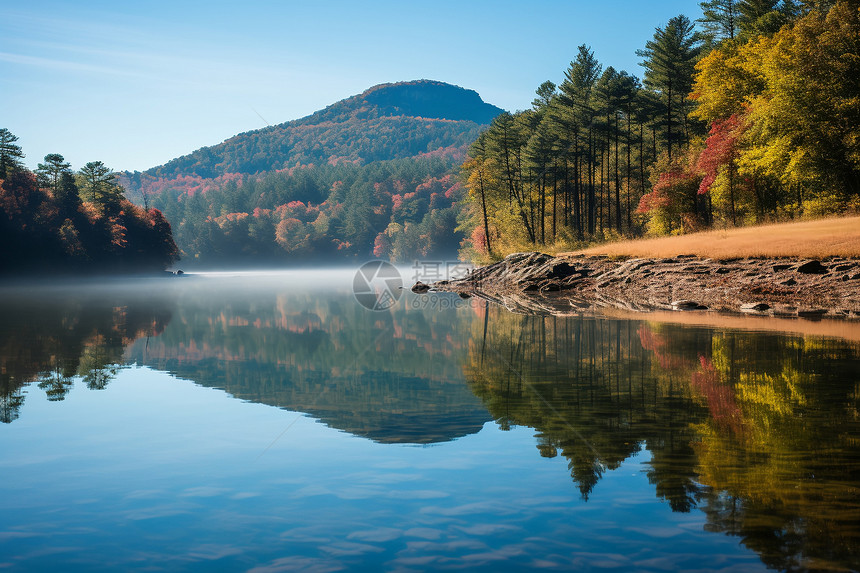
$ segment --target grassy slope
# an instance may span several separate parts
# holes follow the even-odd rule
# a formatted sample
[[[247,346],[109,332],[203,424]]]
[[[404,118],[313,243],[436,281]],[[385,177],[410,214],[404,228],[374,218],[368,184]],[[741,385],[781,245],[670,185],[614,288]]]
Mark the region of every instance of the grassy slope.
[[[785,256],[819,258],[831,256],[860,257],[860,216],[810,221],[711,231],[687,235],[626,241],[601,245],[578,251],[574,251],[570,254],[602,254],[616,256],[651,257],[668,257],[684,254],[720,259],[747,257],[778,257]]]

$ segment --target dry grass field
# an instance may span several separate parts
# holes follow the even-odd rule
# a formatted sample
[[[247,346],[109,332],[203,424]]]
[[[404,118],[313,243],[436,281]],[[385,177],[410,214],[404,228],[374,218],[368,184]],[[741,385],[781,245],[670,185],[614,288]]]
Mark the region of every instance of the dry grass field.
[[[613,256],[624,256],[658,258],[687,254],[716,259],[724,259],[748,257],[797,257],[820,258],[836,256],[860,258],[860,217],[855,216],[722,230],[717,230],[687,235],[626,241],[604,244],[569,254],[603,254]]]

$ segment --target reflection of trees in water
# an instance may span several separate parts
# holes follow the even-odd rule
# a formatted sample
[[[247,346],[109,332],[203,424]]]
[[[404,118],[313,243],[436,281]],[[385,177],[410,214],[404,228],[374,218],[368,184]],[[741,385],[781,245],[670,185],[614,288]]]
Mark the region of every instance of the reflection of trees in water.
[[[13,388],[8,383],[4,375],[0,379],[1,388],[0,386],[0,422],[6,423],[10,423],[18,418],[20,409],[24,401],[24,397],[19,387]]]
[[[734,404],[733,419],[728,419],[725,408],[708,396],[710,415],[695,428],[701,437],[696,445],[699,479],[712,490],[704,507],[711,529],[740,536],[744,544],[757,552],[769,567],[787,570],[856,568],[860,561],[860,495],[860,451],[857,383],[860,379],[860,359],[857,345],[829,339],[767,336],[748,333],[714,333],[710,349],[710,363],[699,370],[709,370],[715,382]]]
[[[537,447],[543,457],[564,456],[583,497],[587,498],[604,474],[644,447],[652,454],[647,475],[658,497],[666,500],[674,511],[686,512],[698,507],[707,515],[709,530],[736,535],[770,567],[788,570],[856,568],[860,554],[860,458],[858,400],[860,353],[856,345],[842,341],[672,326],[604,319],[519,316],[489,307],[484,316],[473,324],[466,373],[471,386],[503,429],[520,423],[537,429]]]
[[[670,473],[678,483],[662,478],[664,467],[676,467],[675,458],[685,459],[692,455],[690,425],[701,417],[703,409],[693,398],[688,385],[674,377],[659,378],[652,374],[648,352],[639,344],[638,324],[622,320],[572,319],[514,315],[492,307],[474,326],[467,375],[474,392],[481,398],[503,429],[516,423],[538,429],[538,448],[542,456],[551,457],[560,454],[568,459],[571,474],[586,499],[606,469],[611,471],[646,445],[655,457],[651,475],[658,482],[661,493],[676,509],[688,508],[695,500],[697,486],[692,481],[692,472],[684,479],[678,471]]]
[[[0,330],[0,421],[9,423],[18,418],[25,397],[24,388],[34,382],[53,401],[62,401],[72,388],[76,377],[80,377],[89,389],[104,389],[122,365],[124,349],[138,337],[159,335],[170,320],[171,310],[167,303],[154,303],[137,300],[125,300],[121,297],[83,296],[53,297],[48,293],[43,297],[19,293],[6,295],[0,310],[3,320]]]
[[[351,293],[315,291],[308,289],[261,289],[252,293],[215,290],[204,297],[183,301],[170,328],[144,351],[141,341],[129,353],[137,361],[207,386],[220,388],[237,398],[307,413],[333,427],[385,443],[436,443],[475,433],[490,419],[486,411],[464,383],[460,366],[468,337],[469,311],[426,311],[399,304],[381,312],[371,312],[357,303]]]

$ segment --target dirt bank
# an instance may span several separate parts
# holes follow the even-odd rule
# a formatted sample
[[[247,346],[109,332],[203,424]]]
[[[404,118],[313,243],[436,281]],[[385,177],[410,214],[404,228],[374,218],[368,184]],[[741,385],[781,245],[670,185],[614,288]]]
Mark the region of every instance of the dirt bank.
[[[464,279],[434,283],[433,290],[456,292],[464,296],[480,296],[500,303],[515,311],[561,314],[592,307],[611,307],[637,311],[669,310],[684,311],[712,311],[809,318],[834,317],[860,320],[860,258],[833,257],[820,259],[786,257],[725,259],[721,260],[684,255],[667,258],[614,258],[598,255],[561,255],[556,257],[535,252],[513,254],[498,263],[477,269]]]

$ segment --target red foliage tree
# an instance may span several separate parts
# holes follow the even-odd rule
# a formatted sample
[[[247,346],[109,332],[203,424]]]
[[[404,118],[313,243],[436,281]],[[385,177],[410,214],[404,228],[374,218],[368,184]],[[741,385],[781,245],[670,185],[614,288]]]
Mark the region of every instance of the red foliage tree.
[[[699,156],[696,165],[696,169],[705,176],[698,189],[698,194],[705,194],[709,192],[721,169],[727,169],[729,184],[729,200],[732,223],[736,225],[735,192],[735,168],[734,163],[738,156],[739,141],[748,125],[744,117],[740,114],[735,114],[723,120],[713,121],[704,149]]]

